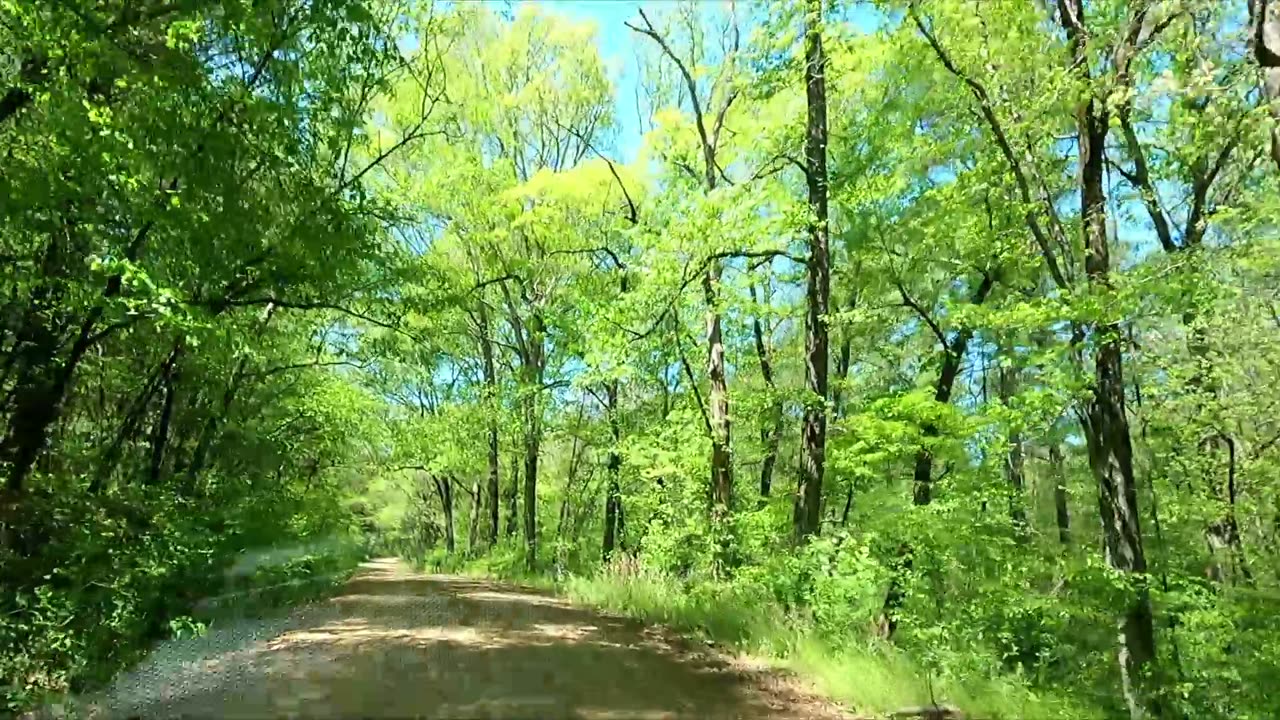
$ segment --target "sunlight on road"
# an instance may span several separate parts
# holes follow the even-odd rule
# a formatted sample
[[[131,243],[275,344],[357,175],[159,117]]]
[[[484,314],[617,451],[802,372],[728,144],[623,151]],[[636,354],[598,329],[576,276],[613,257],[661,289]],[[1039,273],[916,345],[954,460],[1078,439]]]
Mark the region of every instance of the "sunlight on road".
[[[577,607],[552,596],[482,580],[414,572],[395,559],[366,562],[336,598],[297,610],[286,618],[214,626],[206,637],[168,644],[90,703],[91,717],[355,717],[510,718],[544,717],[607,720],[614,718],[840,718],[833,707],[800,694],[785,681],[764,671],[689,653],[653,629]]]

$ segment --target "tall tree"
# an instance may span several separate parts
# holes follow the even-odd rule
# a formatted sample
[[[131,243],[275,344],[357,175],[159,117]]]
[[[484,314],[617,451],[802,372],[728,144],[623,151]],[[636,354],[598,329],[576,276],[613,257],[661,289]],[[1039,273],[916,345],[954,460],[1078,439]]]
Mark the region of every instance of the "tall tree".
[[[720,299],[723,264],[721,256],[713,255],[705,260],[701,281],[705,312],[707,359],[707,373],[710,385],[707,401],[707,414],[711,442],[710,479],[711,513],[717,523],[726,523],[733,509],[733,464],[731,450],[731,428],[728,385]],[[738,32],[736,24],[730,30],[733,40],[719,78],[709,94],[703,94],[689,66],[656,28],[642,9],[639,13],[643,26],[627,24],[629,28],[652,39],[678,70],[693,113],[702,163],[701,178],[704,192],[708,195],[716,191],[722,171],[717,159],[718,148],[726,117],[739,94],[731,74],[733,55],[738,49]],[[718,94],[716,85],[724,87]],[[713,108],[711,103],[718,103],[718,108]]]
[[[823,0],[807,0],[805,20],[805,78],[807,114],[805,152],[805,173],[810,213],[806,294],[806,386],[810,394],[806,399],[802,430],[801,477],[795,512],[795,532],[801,540],[819,532],[826,451],[829,348],[828,316],[830,307],[830,262],[828,208],[827,149],[828,140],[826,84],[827,62],[823,47]]]
[[[1106,559],[1111,566],[1130,577],[1133,586],[1121,616],[1119,662],[1130,716],[1136,719],[1160,710],[1148,682],[1156,661],[1155,634],[1149,590],[1146,583],[1147,563],[1141,529],[1130,428],[1125,403],[1122,338],[1120,323],[1105,320],[1091,327],[1094,344],[1094,377],[1091,396],[1080,415],[1088,447],[1089,462],[1098,483]],[[1104,150],[1110,126],[1110,114],[1105,96],[1098,96],[1087,39],[1091,36],[1084,0],[1061,0],[1058,19],[1067,35],[1072,70],[1087,95],[1077,108],[1078,158],[1085,275],[1089,287],[1104,294],[1112,290]],[[1129,60],[1145,39],[1146,11],[1141,7],[1128,22],[1128,30],[1113,50],[1118,72],[1126,72]]]

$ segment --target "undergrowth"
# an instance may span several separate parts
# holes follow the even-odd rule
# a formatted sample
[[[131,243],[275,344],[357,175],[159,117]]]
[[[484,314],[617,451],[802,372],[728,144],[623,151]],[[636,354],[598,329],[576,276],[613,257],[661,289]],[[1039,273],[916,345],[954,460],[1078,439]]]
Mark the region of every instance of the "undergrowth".
[[[257,617],[329,596],[348,579],[367,554],[359,543],[345,538],[311,545],[247,553],[224,574],[223,592],[200,601],[192,610],[192,618],[203,625],[230,618]],[[256,557],[260,562],[243,562]]]
[[[203,633],[210,625],[237,618],[261,616],[329,594],[349,576],[366,554],[354,540],[345,539],[232,554],[220,560],[212,547],[189,546],[164,538],[143,545],[152,554],[110,552],[95,564],[62,565],[31,591],[10,600],[25,612],[0,617],[0,716],[53,703],[106,685],[120,671],[136,663],[158,643],[177,636]]]
[[[973,718],[1098,718],[1098,713],[1060,698],[1032,691],[1015,676],[980,680],[933,674],[902,652],[867,636],[836,639],[824,637],[806,614],[786,611],[762,591],[730,582],[688,581],[614,564],[593,575],[572,575],[559,585],[571,600],[653,623],[659,623],[735,651],[761,658],[811,681],[819,692],[859,712],[877,714],[937,704],[960,708]]]

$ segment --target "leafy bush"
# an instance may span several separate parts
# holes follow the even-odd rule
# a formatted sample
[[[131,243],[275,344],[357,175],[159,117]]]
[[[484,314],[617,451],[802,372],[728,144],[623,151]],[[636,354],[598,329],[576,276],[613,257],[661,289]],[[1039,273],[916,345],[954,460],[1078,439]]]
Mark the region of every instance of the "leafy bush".
[[[6,711],[18,711],[65,692],[78,692],[110,679],[116,671],[135,661],[154,642],[178,631],[193,632],[204,622],[233,607],[236,612],[253,612],[321,592],[362,556],[362,548],[354,541],[333,543],[281,564],[265,565],[231,582],[226,578],[243,544],[271,537],[268,527],[243,525],[229,532],[227,517],[252,517],[250,510],[230,501],[222,506],[223,513],[193,511],[188,501],[155,495],[117,493],[107,498],[90,498],[70,488],[43,498],[37,514],[41,524],[26,528],[26,537],[42,535],[50,539],[35,553],[3,556],[2,576],[28,578],[13,593],[0,597],[0,667]],[[221,604],[200,601],[222,595],[229,601]]]

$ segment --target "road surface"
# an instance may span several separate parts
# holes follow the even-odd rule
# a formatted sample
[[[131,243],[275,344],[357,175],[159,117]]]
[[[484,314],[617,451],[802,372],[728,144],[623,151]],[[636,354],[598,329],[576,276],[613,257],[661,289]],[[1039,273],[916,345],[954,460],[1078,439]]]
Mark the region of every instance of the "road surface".
[[[111,688],[89,700],[90,717],[349,718],[575,718],[580,720],[714,718],[834,720],[845,717],[836,707],[801,690],[794,681],[758,666],[695,650],[670,632],[576,606],[548,594],[486,580],[416,573],[397,559],[366,562],[336,596],[277,618],[217,625],[204,637],[168,643],[155,650],[141,666],[119,677]]]

